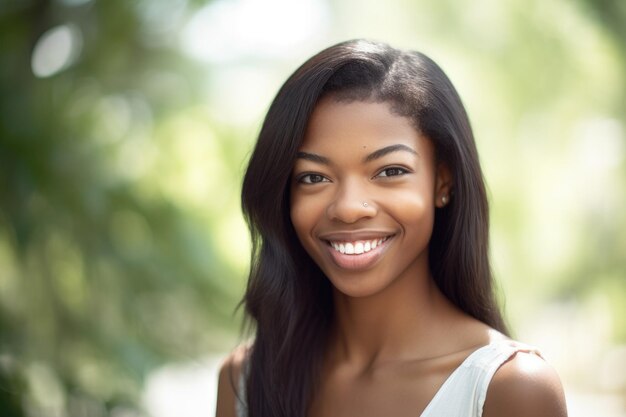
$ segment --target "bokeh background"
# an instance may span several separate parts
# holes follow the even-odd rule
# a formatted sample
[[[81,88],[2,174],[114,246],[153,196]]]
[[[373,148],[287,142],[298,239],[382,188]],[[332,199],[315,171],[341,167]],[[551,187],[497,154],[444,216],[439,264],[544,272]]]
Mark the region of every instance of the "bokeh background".
[[[303,60],[328,45],[358,36],[428,53],[445,69],[463,97],[474,127],[491,198],[493,266],[508,317],[518,339],[539,346],[564,380],[571,416],[626,417],[626,1],[615,0],[212,0],[0,0],[0,416],[101,417],[196,417],[213,415],[218,363],[241,339],[241,314],[234,312],[245,284],[250,245],[239,207],[240,180],[264,114],[280,84]]]

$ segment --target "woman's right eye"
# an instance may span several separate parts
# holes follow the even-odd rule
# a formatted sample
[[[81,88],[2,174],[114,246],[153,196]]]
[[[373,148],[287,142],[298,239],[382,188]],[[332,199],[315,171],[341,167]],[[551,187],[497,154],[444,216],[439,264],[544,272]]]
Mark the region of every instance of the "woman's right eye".
[[[298,181],[299,183],[310,184],[314,184],[324,182],[328,182],[328,179],[323,176],[319,174],[305,174],[298,177]]]

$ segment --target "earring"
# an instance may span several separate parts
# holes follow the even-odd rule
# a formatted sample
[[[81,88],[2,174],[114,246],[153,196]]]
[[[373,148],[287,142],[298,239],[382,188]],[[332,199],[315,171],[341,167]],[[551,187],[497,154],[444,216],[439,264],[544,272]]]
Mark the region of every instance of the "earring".
[[[363,202],[362,205],[364,207],[368,207],[368,203],[367,202]]]
[[[446,205],[448,201],[448,197],[447,195],[443,195],[441,198],[441,201],[443,205]]]

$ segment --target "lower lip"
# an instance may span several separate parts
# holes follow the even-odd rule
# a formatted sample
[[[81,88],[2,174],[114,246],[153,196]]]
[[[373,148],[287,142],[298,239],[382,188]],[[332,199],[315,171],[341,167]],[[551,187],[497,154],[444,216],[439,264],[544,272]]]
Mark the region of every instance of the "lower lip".
[[[364,270],[373,266],[381,257],[386,250],[393,237],[393,235],[375,248],[361,254],[354,254],[350,255],[341,253],[337,251],[331,246],[327,244],[327,248],[331,257],[337,266],[344,269],[357,270]]]

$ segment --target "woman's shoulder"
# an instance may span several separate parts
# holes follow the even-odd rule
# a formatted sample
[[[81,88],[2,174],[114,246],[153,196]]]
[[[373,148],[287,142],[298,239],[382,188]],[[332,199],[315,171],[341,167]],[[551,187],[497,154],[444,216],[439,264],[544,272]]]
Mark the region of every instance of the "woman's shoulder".
[[[220,368],[220,376],[225,375],[233,374],[237,380],[240,373],[244,363],[250,352],[251,348],[251,342],[247,342],[239,345],[234,349],[230,353],[223,361]]]
[[[249,342],[240,345],[231,352],[223,361],[220,367],[218,383],[217,410],[216,417],[236,417],[236,412],[235,405],[238,394],[238,390],[239,382],[245,361],[249,354],[251,346]]]
[[[499,417],[503,416],[512,417],[567,417],[565,398],[561,382],[555,370],[540,356],[536,350],[514,341],[509,342],[517,347],[516,352],[503,364],[499,367],[489,385],[483,409],[483,417]]]

